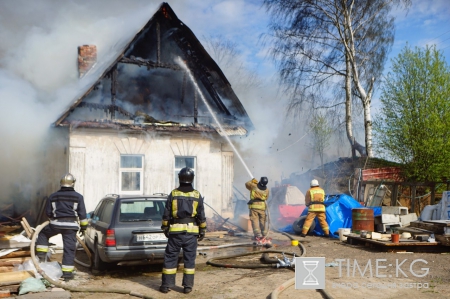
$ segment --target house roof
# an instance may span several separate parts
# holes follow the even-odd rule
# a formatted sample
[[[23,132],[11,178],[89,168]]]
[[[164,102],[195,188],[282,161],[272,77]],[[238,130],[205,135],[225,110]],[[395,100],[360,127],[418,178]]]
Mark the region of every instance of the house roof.
[[[109,58],[109,62],[99,62],[95,67],[100,68],[94,72],[99,75],[91,79],[93,84],[87,85],[81,96],[77,97],[71,106],[66,109],[53,125],[58,126],[64,126],[69,124],[68,116],[77,108],[111,109],[133,120],[134,114],[119,106],[93,103],[86,101],[87,96],[101,84],[102,80],[110,76],[112,72],[116,70],[118,64],[132,64],[145,67],[149,69],[154,69],[183,72],[183,70],[179,65],[160,60],[160,56],[164,55],[164,50],[160,50],[160,40],[152,40],[151,32],[157,26],[165,29],[165,37],[178,46],[177,50],[195,79],[205,96],[206,106],[212,107],[215,113],[223,119],[229,119],[228,123],[223,124],[225,132],[220,132],[216,125],[211,123],[212,128],[220,134],[235,135],[245,135],[249,130],[253,129],[253,125],[242,104],[234,92],[229,82],[220,68],[207,52],[193,33],[176,15],[168,3],[162,3],[158,10],[139,32],[129,38],[124,38],[122,43],[118,45],[116,55]],[[146,56],[149,48],[157,45],[158,54],[156,61]],[[117,125],[129,125],[118,120]],[[85,124],[92,123],[92,120],[83,120]],[[201,120],[208,116],[197,115]],[[177,126],[172,123],[165,126]]]

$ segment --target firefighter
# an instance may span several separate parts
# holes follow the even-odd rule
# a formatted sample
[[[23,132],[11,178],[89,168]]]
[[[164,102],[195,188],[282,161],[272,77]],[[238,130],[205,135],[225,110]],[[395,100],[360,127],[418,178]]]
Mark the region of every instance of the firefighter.
[[[249,208],[249,214],[253,230],[255,240],[257,245],[270,245],[271,243],[270,239],[266,238],[269,229],[266,223],[266,203],[269,196],[269,191],[266,185],[267,185],[268,181],[267,177],[261,177],[259,183],[255,178],[245,183],[246,188],[250,191],[250,201],[247,203]]]
[[[306,219],[302,228],[301,237],[305,237],[308,232],[311,225],[315,218],[317,217],[326,237],[329,237],[329,228],[326,219],[325,207],[324,203],[325,195],[325,191],[319,187],[319,182],[315,179],[313,179],[310,184],[310,189],[306,192],[305,199],[305,203],[308,208],[308,214]]]
[[[195,265],[195,261],[197,253],[197,242],[203,240],[206,232],[206,219],[204,209],[203,198],[199,191],[195,190],[192,185],[194,178],[194,171],[188,167],[181,169],[178,175],[180,183],[179,187],[173,190],[168,196],[165,207],[162,224],[161,228],[168,239],[168,242],[165,251],[162,273],[162,283],[159,290],[163,293],[167,293],[175,284],[176,273],[180,250],[183,249],[184,268],[182,284],[186,294],[191,292],[194,284]]]
[[[76,235],[78,230],[84,232],[87,226],[88,222],[86,215],[86,210],[83,196],[74,190],[74,186],[76,181],[75,177],[71,174],[67,173],[60,179],[60,190],[50,195],[46,202],[45,211],[50,223],[39,233],[36,243],[36,254],[40,261],[46,261],[47,254],[49,250],[49,238],[58,234],[62,234],[63,246],[62,271],[64,280],[73,279],[74,263],[77,242]]]

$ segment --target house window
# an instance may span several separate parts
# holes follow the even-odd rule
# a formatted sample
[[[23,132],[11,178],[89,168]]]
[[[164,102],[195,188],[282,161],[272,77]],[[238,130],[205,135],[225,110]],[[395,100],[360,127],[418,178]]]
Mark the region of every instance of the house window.
[[[120,160],[120,194],[143,194],[143,155],[121,155]]]
[[[175,157],[175,168],[174,172],[175,182],[175,187],[179,187],[179,181],[178,174],[181,169],[185,167],[188,167],[194,170],[195,175],[196,174],[195,169],[195,157],[194,157],[178,156],[180,157]],[[196,187],[196,177],[194,177],[194,180],[192,184],[195,189]]]

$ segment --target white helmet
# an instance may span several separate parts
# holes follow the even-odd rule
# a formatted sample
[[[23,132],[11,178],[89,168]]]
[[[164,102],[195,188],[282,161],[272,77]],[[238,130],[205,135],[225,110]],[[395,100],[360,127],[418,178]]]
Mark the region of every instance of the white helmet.
[[[318,180],[314,179],[313,179],[310,184],[311,187],[318,187],[319,185],[319,184]]]

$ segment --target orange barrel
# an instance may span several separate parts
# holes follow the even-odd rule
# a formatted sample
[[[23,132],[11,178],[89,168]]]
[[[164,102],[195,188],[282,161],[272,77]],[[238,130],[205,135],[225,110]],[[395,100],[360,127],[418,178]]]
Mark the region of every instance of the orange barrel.
[[[374,213],[373,209],[365,208],[355,208],[353,209],[352,210],[352,230],[353,232],[358,234],[362,230],[368,231],[369,232],[373,232],[374,230]]]

